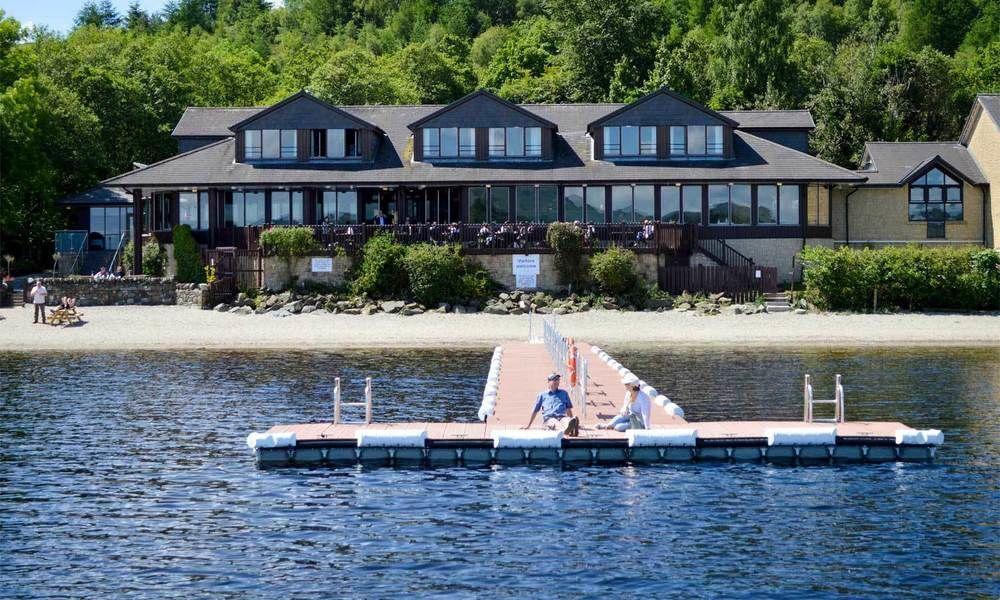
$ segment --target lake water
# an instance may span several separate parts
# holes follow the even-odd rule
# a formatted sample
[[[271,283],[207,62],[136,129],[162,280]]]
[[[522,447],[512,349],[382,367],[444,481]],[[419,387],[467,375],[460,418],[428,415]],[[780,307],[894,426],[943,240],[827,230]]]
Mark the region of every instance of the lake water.
[[[609,349],[612,354],[684,407],[690,420],[801,418],[801,376],[813,373],[817,395],[832,395],[833,373],[844,374],[849,419],[899,420],[912,426],[944,429],[947,439],[936,463],[801,467],[754,464],[686,464],[642,467],[447,469],[256,469],[243,437],[275,423],[330,419],[332,376],[345,377],[345,394],[359,397],[364,375],[375,376],[376,420],[473,420],[491,351],[386,351],[335,353],[278,353],[0,354],[0,597],[397,596],[581,597],[610,592],[625,597],[680,595],[695,597],[999,597],[1000,585],[1000,349],[782,350]]]

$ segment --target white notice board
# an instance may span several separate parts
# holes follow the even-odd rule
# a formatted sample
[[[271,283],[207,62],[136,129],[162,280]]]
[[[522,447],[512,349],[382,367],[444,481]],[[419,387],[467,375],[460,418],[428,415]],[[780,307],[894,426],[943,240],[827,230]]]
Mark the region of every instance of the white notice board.
[[[512,271],[515,278],[515,287],[523,289],[531,289],[537,287],[537,277],[540,271],[540,256],[537,254],[530,254],[526,255],[512,255]]]
[[[315,273],[330,273],[333,269],[333,257],[311,257],[311,271]]]

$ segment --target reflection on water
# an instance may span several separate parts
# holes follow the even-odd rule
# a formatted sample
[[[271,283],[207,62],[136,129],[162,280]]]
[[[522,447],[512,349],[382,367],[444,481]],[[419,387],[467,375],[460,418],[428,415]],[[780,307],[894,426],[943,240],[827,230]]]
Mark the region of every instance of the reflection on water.
[[[261,353],[0,354],[0,588],[5,596],[112,596],[175,597],[203,591],[213,595],[384,596],[405,593],[470,596],[580,596],[612,591],[627,595],[886,597],[912,595],[997,597],[1000,536],[997,484],[1000,417],[1000,350],[691,350],[610,348],[616,357],[684,407],[690,419],[801,418],[801,376],[811,372],[819,395],[832,394],[832,374],[843,373],[850,419],[884,419],[946,430],[946,444],[936,465],[893,464],[819,468],[694,464],[644,468],[371,470],[256,470],[241,438],[274,423],[330,419],[332,377],[344,377],[346,399],[361,395],[363,376],[374,376],[377,420],[472,420],[488,365],[490,350]]]

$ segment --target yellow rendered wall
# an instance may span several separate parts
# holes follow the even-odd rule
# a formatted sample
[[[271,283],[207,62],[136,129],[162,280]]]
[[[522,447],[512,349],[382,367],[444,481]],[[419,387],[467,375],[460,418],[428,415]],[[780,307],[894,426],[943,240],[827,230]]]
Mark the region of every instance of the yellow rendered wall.
[[[996,248],[1000,248],[1000,187],[1000,126],[991,119],[984,111],[978,119],[968,143],[968,149],[973,156],[990,184],[990,199],[989,213],[987,217],[987,245]]]

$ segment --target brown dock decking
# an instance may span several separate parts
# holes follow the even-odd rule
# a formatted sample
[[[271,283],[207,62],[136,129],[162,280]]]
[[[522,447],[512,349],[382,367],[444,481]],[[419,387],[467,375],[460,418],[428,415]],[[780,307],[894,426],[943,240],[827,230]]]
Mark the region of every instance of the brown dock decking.
[[[410,452],[409,456],[428,457],[435,448],[477,448],[481,459],[483,448],[492,447],[493,432],[518,429],[528,422],[537,394],[546,388],[546,376],[556,369],[545,343],[513,342],[504,345],[498,385],[495,412],[483,422],[428,422],[382,423],[375,422],[371,424],[337,424],[326,422],[274,426],[265,433],[295,433],[295,450],[276,448],[258,450],[258,461],[270,464],[307,464],[311,462],[333,462],[333,452],[316,448],[339,448],[352,454],[339,453],[340,458],[354,456],[358,429],[397,430],[421,430],[426,432],[427,455]],[[659,449],[651,456],[658,457],[724,459],[789,458],[796,460],[803,457],[855,460],[926,460],[934,457],[933,445],[919,447],[895,444],[896,431],[908,427],[899,422],[836,422],[836,448],[791,449],[767,448],[767,430],[778,428],[799,428],[814,425],[800,421],[736,421],[690,422],[666,412],[663,407],[653,404],[651,420],[654,430],[696,429],[696,448]],[[619,411],[624,394],[620,373],[607,364],[585,343],[576,343],[580,357],[588,361],[587,401],[585,410],[580,406],[573,407],[581,422],[580,436],[572,438],[563,437],[563,448],[576,448],[573,457],[599,457],[602,449],[617,448],[605,456],[625,458],[640,455],[627,450],[627,435],[621,432],[596,429],[597,423],[612,418]],[[531,428],[543,429],[539,416]],[[379,455],[391,461],[392,451]],[[448,455],[457,461],[463,451]]]

